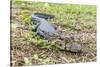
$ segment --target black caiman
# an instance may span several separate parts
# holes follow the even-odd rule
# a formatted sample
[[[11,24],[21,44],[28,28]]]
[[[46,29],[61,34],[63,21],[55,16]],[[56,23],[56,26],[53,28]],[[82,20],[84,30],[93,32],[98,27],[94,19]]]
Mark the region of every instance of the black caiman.
[[[38,32],[36,33],[46,39],[49,39],[55,37],[59,37],[57,38],[62,39],[67,38],[67,40],[72,40],[70,39],[74,37],[65,37],[67,36],[62,33],[64,32],[60,33],[59,32],[54,24],[49,23],[48,20],[49,19],[51,19],[55,17],[52,15],[47,14],[43,13],[33,13],[31,16],[33,26],[33,30],[34,28],[35,32]],[[79,44],[75,43],[69,45],[63,44],[61,44],[65,46],[63,47],[61,47],[61,49],[73,52],[87,52],[88,50],[84,47]]]

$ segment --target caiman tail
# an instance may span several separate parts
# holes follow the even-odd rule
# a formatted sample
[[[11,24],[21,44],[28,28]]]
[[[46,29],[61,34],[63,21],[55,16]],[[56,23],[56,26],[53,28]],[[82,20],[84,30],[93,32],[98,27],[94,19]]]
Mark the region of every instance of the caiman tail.
[[[47,14],[43,13],[35,13],[31,15],[31,20],[34,21],[39,21],[37,22],[46,21],[47,19],[51,19],[55,17],[52,15]]]
[[[34,13],[34,15],[40,18],[47,19],[45,20],[49,19],[53,19],[54,17],[55,16],[43,13]]]

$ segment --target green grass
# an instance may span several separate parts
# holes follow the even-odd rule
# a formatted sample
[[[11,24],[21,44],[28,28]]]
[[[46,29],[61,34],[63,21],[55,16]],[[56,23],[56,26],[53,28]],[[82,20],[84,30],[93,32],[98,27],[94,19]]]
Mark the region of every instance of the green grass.
[[[25,43],[29,43],[34,46],[39,47],[38,49],[41,51],[41,49],[55,49],[56,51],[57,46],[56,46],[57,44],[55,40],[53,41],[49,41],[49,42],[43,38],[37,35],[36,36],[36,32],[33,32],[32,29],[32,24],[30,20],[32,12],[33,13],[38,12],[50,14],[55,16],[55,18],[51,20],[48,21],[51,23],[55,23],[58,27],[60,26],[63,30],[67,30],[66,33],[77,32],[79,32],[79,34],[84,33],[89,33],[90,35],[94,33],[96,34],[96,6],[94,5],[85,5],[69,4],[60,4],[48,3],[32,2],[18,1],[14,0],[13,2],[12,0],[12,6],[17,7],[15,11],[19,10],[19,12],[12,14],[13,19],[12,20],[13,22],[11,23],[15,23],[20,22],[21,25],[25,25],[22,28],[16,29],[11,33],[16,33],[16,37],[13,37],[12,35],[12,45],[14,45],[18,44],[21,48],[25,49],[27,48],[23,48],[21,45],[25,42]],[[52,62],[50,58],[52,57],[47,57],[43,58],[45,57],[42,58],[38,51],[33,51],[32,58],[38,64],[54,64],[55,62],[52,58]],[[87,44],[92,46],[89,46],[94,49],[96,48],[95,46],[96,44],[94,43],[95,41],[93,43],[89,42],[91,43]],[[33,60],[25,60],[26,64],[31,64],[31,61]],[[27,25],[28,29],[26,33],[24,30]],[[85,36],[84,34],[83,40],[89,39],[85,37]],[[82,40],[82,38],[80,38],[79,42],[83,41]],[[79,30],[76,28],[80,27],[80,29]],[[90,41],[86,41],[84,42],[88,42]],[[11,11],[14,12],[14,11],[15,10]],[[20,36],[19,34],[20,32]],[[90,37],[92,37],[91,35]],[[89,40],[91,41],[91,39]],[[90,44],[94,44],[92,45]],[[95,35],[94,36],[95,38]]]
[[[29,2],[24,2],[16,1],[18,2],[14,2],[17,6],[21,6],[21,10],[22,8],[21,13],[21,14],[23,18],[23,20],[27,23],[29,23],[29,17],[31,13],[40,12],[50,14],[55,16],[56,18],[52,21],[54,22],[65,27],[65,28],[69,28],[69,29],[75,25],[75,23],[79,22],[77,23],[83,23],[84,25],[85,26],[89,26],[87,27],[91,26],[89,27],[95,27],[92,25],[96,24],[92,22],[96,22],[95,18],[96,20],[96,6],[92,5],[91,6],[89,5],[77,5],[67,4],[69,5],[64,4],[60,4],[60,5],[58,4],[54,5],[56,4],[44,3],[33,2],[35,3]]]

